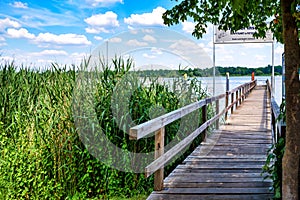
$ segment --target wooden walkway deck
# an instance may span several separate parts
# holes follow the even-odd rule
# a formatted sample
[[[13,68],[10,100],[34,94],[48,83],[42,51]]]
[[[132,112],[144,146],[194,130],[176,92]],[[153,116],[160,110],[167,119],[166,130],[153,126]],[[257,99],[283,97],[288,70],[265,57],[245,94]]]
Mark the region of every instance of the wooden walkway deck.
[[[227,121],[225,125],[221,126],[219,130],[209,136],[206,141],[196,148],[192,154],[186,158],[183,164],[179,165],[169,176],[164,179],[164,189],[161,191],[154,191],[148,198],[148,200],[162,199],[166,200],[191,199],[223,199],[256,199],[260,200],[265,199],[271,199],[272,194],[269,190],[272,184],[270,180],[264,180],[261,175],[262,169],[266,159],[268,149],[272,143],[272,139],[270,123],[270,110],[265,86],[257,86],[241,106],[237,108]]]

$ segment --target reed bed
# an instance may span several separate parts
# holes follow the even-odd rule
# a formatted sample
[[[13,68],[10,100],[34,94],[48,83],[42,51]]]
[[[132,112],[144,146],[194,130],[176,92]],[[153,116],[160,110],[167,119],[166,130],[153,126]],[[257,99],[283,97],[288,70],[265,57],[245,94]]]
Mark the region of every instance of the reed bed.
[[[113,197],[128,198],[137,195],[149,194],[152,190],[153,184],[153,177],[145,179],[143,174],[127,172],[121,172],[104,164],[90,154],[81,141],[74,122],[74,118],[72,110],[73,96],[76,79],[80,67],[70,70],[52,63],[51,69],[42,71],[36,71],[29,69],[16,67],[13,63],[0,65],[0,155],[0,199],[83,199],[90,198],[107,199]],[[104,62],[100,62],[101,71],[98,78],[97,91],[95,95],[95,108],[100,125],[109,139],[115,144],[121,148],[136,152],[148,152],[153,151],[154,145],[153,138],[137,141],[131,141],[112,116],[112,102],[113,92],[118,80],[128,74],[133,66],[132,60],[125,60],[121,58],[115,58],[109,68]],[[150,86],[141,84],[133,93],[130,102],[128,113],[136,124],[144,122],[155,116],[174,110],[192,101],[206,97],[206,92],[201,89],[200,83],[193,79],[187,85],[185,80],[178,80],[173,90],[155,80],[151,80]],[[176,137],[178,130],[184,133],[185,129],[180,128],[180,121],[177,121],[166,127],[166,140],[167,144]],[[200,119],[200,112],[196,112],[184,120]],[[166,168],[167,175],[183,157]],[[187,154],[200,142],[202,138],[198,138],[191,146]],[[152,109],[153,105],[157,105],[157,109]],[[127,130],[131,124],[125,124]],[[182,90],[191,92],[183,93]]]

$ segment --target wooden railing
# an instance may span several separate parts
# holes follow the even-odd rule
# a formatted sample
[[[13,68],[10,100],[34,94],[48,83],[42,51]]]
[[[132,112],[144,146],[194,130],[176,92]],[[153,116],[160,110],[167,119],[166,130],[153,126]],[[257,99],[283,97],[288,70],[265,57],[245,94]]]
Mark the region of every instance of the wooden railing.
[[[226,93],[213,97],[204,99],[193,103],[171,112],[131,128],[130,131],[130,138],[136,140],[143,138],[154,132],[155,132],[155,160],[151,163],[145,168],[145,176],[148,177],[154,173],[154,190],[158,191],[162,190],[163,186],[164,170],[164,166],[174,157],[180,152],[188,146],[194,139],[202,133],[205,141],[206,134],[206,130],[211,124],[216,123],[216,128],[219,129],[219,120],[221,116],[225,114],[225,121],[227,118],[228,112],[230,109],[232,114],[234,108],[241,104],[256,85],[256,80],[246,83],[235,88],[229,91],[229,82],[227,78],[227,89]],[[198,109],[202,109],[202,125],[166,152],[164,152],[164,146],[165,126],[181,118]],[[207,120],[207,106],[215,102],[216,110],[216,114],[211,118]],[[225,98],[225,107],[220,113],[219,108],[219,102],[221,98]],[[229,105],[229,98],[231,101]]]
[[[271,122],[273,139],[273,143],[277,143],[280,137],[285,137],[286,129],[286,125],[284,124],[282,120],[278,120],[278,118],[280,114],[280,108],[275,99],[272,95],[273,94],[271,85],[269,80],[266,81],[267,84],[267,88],[270,101],[271,109]]]

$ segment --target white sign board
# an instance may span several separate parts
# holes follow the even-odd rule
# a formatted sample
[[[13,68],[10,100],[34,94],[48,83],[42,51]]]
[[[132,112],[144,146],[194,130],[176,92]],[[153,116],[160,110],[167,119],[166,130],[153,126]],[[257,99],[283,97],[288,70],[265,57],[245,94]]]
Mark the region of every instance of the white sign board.
[[[228,31],[220,30],[215,25],[215,42],[216,44],[229,43],[268,43],[273,42],[273,35],[271,31],[269,29],[266,33],[266,38],[257,38],[253,37],[253,34],[258,31],[256,31],[255,27],[251,27],[239,30],[235,32],[233,32],[229,30]]]

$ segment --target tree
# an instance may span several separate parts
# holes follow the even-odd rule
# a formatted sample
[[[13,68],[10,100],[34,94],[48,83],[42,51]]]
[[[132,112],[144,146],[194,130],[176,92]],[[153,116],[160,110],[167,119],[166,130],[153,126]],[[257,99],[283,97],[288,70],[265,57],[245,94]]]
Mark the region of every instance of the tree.
[[[300,22],[299,0],[258,0],[254,1],[238,0],[183,0],[171,9],[166,11],[163,16],[164,23],[169,26],[188,20],[193,20],[196,24],[195,28],[192,34],[197,38],[201,38],[207,27],[208,23],[219,25],[219,29],[236,31],[240,29],[249,27],[250,25],[254,25],[258,31],[255,35],[257,37],[264,37],[268,29],[272,30],[277,41],[284,43],[286,74],[286,122],[287,126],[285,154],[283,160],[283,199],[294,200],[299,199],[299,174],[300,152],[300,131],[297,129],[300,122],[300,85],[298,72],[300,60],[300,53],[298,29]],[[270,23],[266,23],[268,19],[273,19]]]

